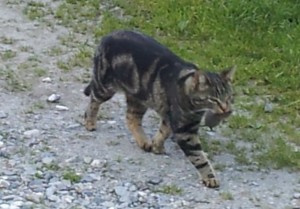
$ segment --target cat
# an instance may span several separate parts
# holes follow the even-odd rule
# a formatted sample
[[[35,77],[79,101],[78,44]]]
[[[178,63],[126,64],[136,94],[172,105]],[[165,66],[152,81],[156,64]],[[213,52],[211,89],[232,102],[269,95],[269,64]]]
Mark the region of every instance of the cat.
[[[211,164],[202,149],[197,132],[204,114],[208,111],[213,115],[228,117],[232,113],[231,103],[233,98],[232,89],[232,83],[235,67],[225,69],[218,73],[200,70],[197,66],[182,59],[150,36],[136,31],[124,30],[118,30],[104,36],[95,51],[93,72],[91,81],[84,90],[84,94],[90,97],[90,102],[85,112],[85,128],[90,131],[94,131],[96,127],[97,113],[101,104],[113,97],[116,92],[123,92],[126,97],[127,106],[126,117],[127,125],[137,144],[141,149],[158,154],[165,153],[164,142],[171,134],[174,139],[194,166],[195,166],[202,178],[204,185],[211,188],[219,187],[219,181]],[[142,119],[148,107],[154,110],[159,114],[161,119],[159,131],[155,135],[151,144],[147,139],[142,126]]]

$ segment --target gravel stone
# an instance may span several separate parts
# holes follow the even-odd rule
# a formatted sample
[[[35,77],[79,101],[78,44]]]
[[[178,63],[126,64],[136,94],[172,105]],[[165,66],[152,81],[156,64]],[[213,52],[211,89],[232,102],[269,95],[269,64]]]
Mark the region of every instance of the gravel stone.
[[[59,102],[59,101],[61,98],[62,97],[58,94],[51,94],[47,99],[48,102],[55,103]]]
[[[42,163],[47,165],[52,164],[55,160],[55,158],[53,157],[46,157],[42,158]]]
[[[61,105],[57,105],[55,106],[57,110],[61,111],[65,111],[69,110],[69,108],[65,106]]]
[[[0,179],[0,186],[1,190],[2,188],[6,189],[10,187],[10,182],[3,179]]]
[[[29,130],[24,132],[24,136],[27,138],[33,138],[41,136],[40,135],[40,131],[37,129],[31,129],[33,130]]]
[[[300,193],[295,193],[293,196],[294,199],[300,199]]]
[[[32,202],[36,203],[40,203],[42,200],[43,194],[41,193],[33,193],[25,195],[25,199]]]
[[[271,113],[273,110],[273,104],[271,103],[266,103],[264,107],[264,112],[269,113]]]
[[[2,111],[0,111],[0,119],[4,119],[8,117],[8,114],[6,112]]]

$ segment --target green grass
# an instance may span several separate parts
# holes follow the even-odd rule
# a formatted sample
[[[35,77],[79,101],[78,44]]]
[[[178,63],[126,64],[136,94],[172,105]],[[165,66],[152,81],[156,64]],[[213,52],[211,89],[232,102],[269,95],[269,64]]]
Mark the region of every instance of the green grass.
[[[228,192],[221,192],[220,195],[223,200],[234,200],[232,193]]]
[[[2,52],[0,56],[4,62],[5,61],[6,61],[11,59],[17,56],[17,52],[16,52],[12,50],[7,50],[3,52]]]
[[[26,6],[23,12],[24,12],[25,15],[31,20],[41,19],[42,18],[54,12],[45,4],[40,2],[34,1],[29,1]]]
[[[4,79],[2,80],[5,80],[6,84],[5,88],[10,91],[15,92],[25,91],[31,89],[31,84],[27,81],[17,72],[9,68],[3,68],[5,69],[0,69],[0,77]]]
[[[68,180],[72,183],[76,183],[80,182],[81,178],[82,177],[75,172],[75,171],[70,169],[70,170],[65,171],[63,174],[63,179]]]
[[[174,195],[178,195],[182,194],[183,190],[177,186],[175,185],[164,185],[162,186],[158,189],[155,191],[161,193]]]

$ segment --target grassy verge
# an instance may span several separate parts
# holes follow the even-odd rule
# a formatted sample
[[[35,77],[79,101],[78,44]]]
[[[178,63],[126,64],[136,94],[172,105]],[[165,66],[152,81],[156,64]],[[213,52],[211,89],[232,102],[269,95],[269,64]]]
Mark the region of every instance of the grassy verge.
[[[256,0],[252,1],[240,0],[219,1],[215,0],[210,1],[186,0],[179,1],[171,0],[159,1],[133,0],[129,1],[115,0],[100,3],[96,0],[64,0],[54,13],[56,20],[61,24],[71,28],[77,33],[85,34],[94,37],[96,44],[102,35],[117,29],[138,29],[156,38],[182,57],[195,63],[200,67],[214,71],[227,66],[237,65],[238,69],[235,82],[237,94],[236,103],[237,114],[230,118],[229,127],[223,132],[232,137],[235,143],[241,142],[251,143],[244,152],[238,152],[239,147],[231,144],[225,146],[226,150],[236,155],[239,162],[247,164],[252,161],[263,165],[271,165],[277,169],[286,166],[300,169],[299,147],[300,143],[300,98],[300,84],[299,80],[300,64],[300,14],[300,2],[290,0],[284,1],[274,1],[270,0],[262,1]],[[61,68],[66,71],[75,66],[89,68],[87,58],[92,53],[87,53],[90,49],[83,49],[66,63],[57,63]],[[272,104],[272,111],[265,112],[264,108],[267,103]],[[249,157],[246,152],[253,153]],[[219,149],[215,143],[214,149]]]

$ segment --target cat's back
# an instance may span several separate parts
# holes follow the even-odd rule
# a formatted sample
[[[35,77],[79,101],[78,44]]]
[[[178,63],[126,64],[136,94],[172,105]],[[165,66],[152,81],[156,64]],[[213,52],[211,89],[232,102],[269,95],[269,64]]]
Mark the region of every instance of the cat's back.
[[[138,58],[144,56],[148,56],[148,58],[164,57],[171,60],[176,61],[182,60],[170,50],[157,41],[151,37],[147,35],[143,34],[139,32],[127,30],[118,30],[120,31],[115,31],[103,37],[101,42],[101,46],[105,51],[108,57],[114,56],[122,54],[130,54],[133,56]]]

